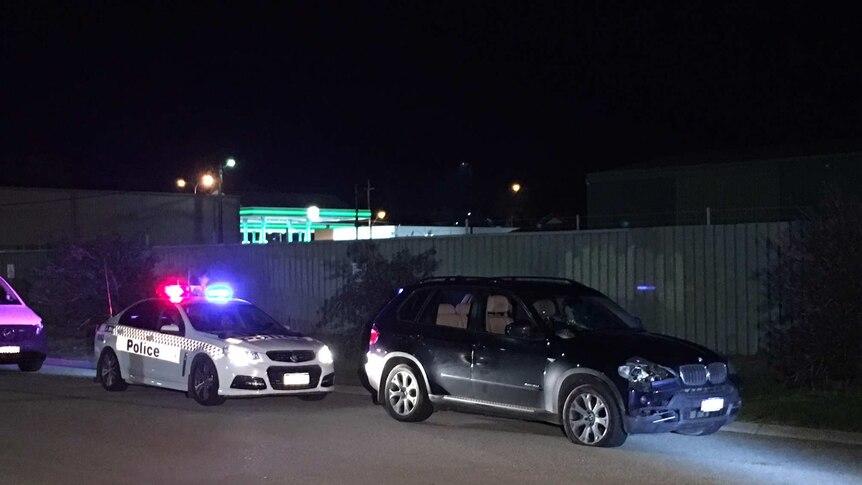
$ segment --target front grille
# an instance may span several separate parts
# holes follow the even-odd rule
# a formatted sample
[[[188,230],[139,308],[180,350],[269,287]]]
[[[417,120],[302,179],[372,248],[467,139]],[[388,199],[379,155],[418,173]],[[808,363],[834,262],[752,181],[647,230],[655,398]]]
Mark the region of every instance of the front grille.
[[[315,365],[309,365],[307,366],[293,366],[289,367],[283,366],[272,366],[267,369],[267,375],[269,379],[271,387],[276,390],[300,390],[316,388],[320,380],[321,374],[321,370],[319,366]],[[296,386],[283,384],[283,375],[286,373],[309,373],[309,384]]]
[[[299,363],[314,360],[315,356],[315,352],[312,350],[290,350],[286,351],[270,351],[266,353],[267,357],[273,361]]]
[[[36,336],[36,327],[29,325],[6,325],[4,326],[0,326],[0,343],[12,343],[21,342]]]
[[[708,375],[707,371],[707,367],[701,364],[694,364],[690,365],[684,365],[680,367],[680,376],[684,384],[690,386],[702,386],[706,384]]]
[[[727,368],[724,363],[717,362],[708,365],[708,369],[709,379],[711,383],[716,384],[721,384],[725,382],[727,378]]]

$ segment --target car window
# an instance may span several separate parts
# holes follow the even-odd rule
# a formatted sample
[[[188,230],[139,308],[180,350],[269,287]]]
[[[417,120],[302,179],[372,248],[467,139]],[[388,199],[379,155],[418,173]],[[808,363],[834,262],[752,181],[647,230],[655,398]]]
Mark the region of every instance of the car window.
[[[19,305],[20,301],[16,298],[10,288],[8,288],[4,282],[0,279],[0,305]]]
[[[539,327],[522,303],[510,293],[504,291],[490,290],[486,299],[485,312],[485,321],[484,330],[489,333],[500,335],[505,335],[507,326],[515,322],[529,323],[534,327],[533,331],[538,331]]]
[[[591,331],[600,330],[640,330],[640,325],[637,319],[629,314],[617,304],[605,296],[597,292],[587,292],[572,288],[554,288],[548,291],[532,291],[525,294],[525,302],[529,305],[547,322],[557,331],[566,329]]]
[[[468,328],[471,321],[475,305],[477,303],[476,290],[472,288],[448,288],[437,290],[426,305],[419,323],[426,325],[436,325],[464,329]]]
[[[120,326],[121,325],[148,330],[156,330],[155,322],[158,315],[158,307],[156,302],[152,301],[145,301],[137,304],[128,309],[122,316],[119,321]]]
[[[431,292],[429,289],[419,289],[421,290],[414,291],[400,306],[397,311],[397,318],[402,321],[409,322],[414,322]]]
[[[183,321],[178,309],[174,305],[162,307],[156,328],[160,331],[161,327],[165,325],[177,325],[180,330],[179,334],[184,336],[184,326]]]

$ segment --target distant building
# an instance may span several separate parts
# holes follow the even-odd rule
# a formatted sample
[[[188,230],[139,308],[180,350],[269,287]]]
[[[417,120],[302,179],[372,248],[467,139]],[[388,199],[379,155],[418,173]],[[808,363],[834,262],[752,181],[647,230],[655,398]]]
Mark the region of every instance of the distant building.
[[[266,244],[272,242],[308,242],[312,241],[317,231],[337,228],[355,230],[356,224],[367,225],[372,212],[365,210],[321,208],[315,206],[303,207],[241,207],[240,212],[240,230],[243,244]],[[312,212],[311,207],[315,208]]]
[[[136,240],[152,245],[182,245],[214,243],[218,241],[218,208],[219,197],[176,193],[82,190],[0,187],[0,250],[49,248],[64,240],[89,240],[117,235],[125,239]],[[225,195],[222,201],[224,243],[240,243],[239,218],[239,198]]]
[[[587,174],[587,217],[581,226],[589,228],[652,226],[710,223],[714,224],[790,220],[799,217],[803,209],[815,207],[825,192],[826,187],[835,187],[843,194],[857,197],[862,196],[862,153],[844,154],[678,166],[641,166]]]
[[[366,210],[321,208],[311,207],[241,207],[240,212],[240,224],[243,244],[293,243],[297,242],[384,239],[406,237],[426,237],[450,235],[479,234],[495,234],[511,232],[515,228],[503,227],[482,227],[466,228],[462,226],[412,226],[392,225],[375,219],[370,227],[369,222],[371,212]]]

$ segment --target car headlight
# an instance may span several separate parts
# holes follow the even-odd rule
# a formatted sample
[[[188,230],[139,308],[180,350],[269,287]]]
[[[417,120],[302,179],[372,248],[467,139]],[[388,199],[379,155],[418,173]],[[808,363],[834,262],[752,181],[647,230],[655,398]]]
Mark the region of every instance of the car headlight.
[[[318,361],[322,364],[332,364],[334,361],[333,355],[331,351],[325,344],[317,353],[317,357]]]
[[[226,353],[232,365],[243,366],[249,365],[257,362],[261,360],[260,356],[257,352],[251,351],[235,345],[231,345],[226,348]]]
[[[674,374],[667,368],[650,362],[640,358],[633,358],[628,360],[626,364],[618,367],[618,374],[630,382],[635,387],[645,390],[649,388],[652,382],[673,378]]]
[[[36,335],[40,335],[44,328],[43,322],[41,320],[36,326],[35,331]]]

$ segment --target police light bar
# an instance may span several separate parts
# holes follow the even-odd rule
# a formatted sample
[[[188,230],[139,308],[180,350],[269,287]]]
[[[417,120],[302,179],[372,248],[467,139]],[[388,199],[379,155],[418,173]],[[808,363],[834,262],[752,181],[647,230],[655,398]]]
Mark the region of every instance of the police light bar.
[[[158,286],[156,290],[157,297],[162,298],[166,298],[173,303],[179,303],[188,293],[190,288],[179,279],[170,279]]]
[[[164,293],[172,303],[177,303],[181,302],[186,290],[180,285],[166,285],[163,290]]]
[[[205,292],[205,296],[208,301],[221,303],[230,301],[233,297],[233,290],[229,285],[222,283],[206,286]]]

